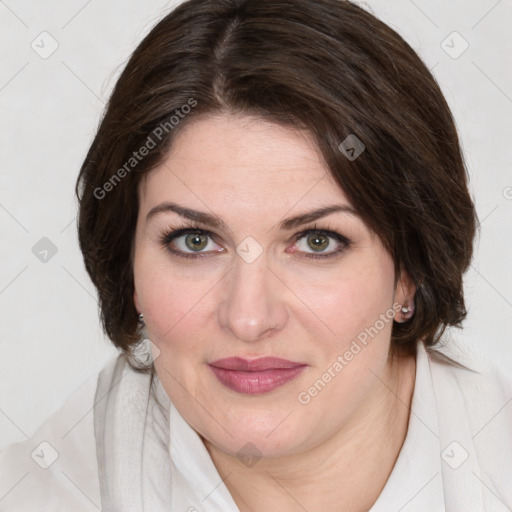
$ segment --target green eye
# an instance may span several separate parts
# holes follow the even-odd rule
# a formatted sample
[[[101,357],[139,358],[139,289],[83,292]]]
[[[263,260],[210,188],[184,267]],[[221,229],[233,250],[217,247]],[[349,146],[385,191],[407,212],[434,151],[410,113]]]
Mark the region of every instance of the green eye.
[[[182,228],[172,229],[161,236],[160,241],[161,245],[165,247],[169,252],[175,255],[192,258],[203,257],[215,252],[224,252],[223,248],[216,243],[211,233],[197,228],[184,227]]]
[[[172,254],[186,258],[196,258],[210,256],[214,253],[221,253],[225,251],[215,240],[215,236],[209,232],[198,228],[183,227],[175,229],[163,234],[160,239],[160,243]],[[350,247],[352,243],[347,238],[333,231],[317,229],[311,229],[296,235],[295,252],[298,256],[313,258],[327,258],[337,256]]]
[[[196,233],[192,233],[194,234],[189,234],[185,236],[185,243],[188,248],[193,251],[201,251],[207,246],[208,242],[208,237],[202,234]]]
[[[326,258],[338,255],[350,246],[351,242],[346,238],[338,233],[329,230],[311,229],[297,235],[295,246],[299,255],[301,252],[303,256],[313,258]]]
[[[318,234],[310,234],[307,238],[307,243],[309,247],[315,251],[322,251],[329,246],[329,237],[323,234],[319,233]]]

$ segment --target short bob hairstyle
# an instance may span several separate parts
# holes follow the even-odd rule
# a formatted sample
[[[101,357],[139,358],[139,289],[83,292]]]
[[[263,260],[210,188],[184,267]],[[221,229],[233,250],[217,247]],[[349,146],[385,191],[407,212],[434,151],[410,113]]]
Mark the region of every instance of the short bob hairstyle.
[[[176,133],[195,117],[223,113],[247,114],[294,129],[305,130],[313,136],[328,169],[368,227],[375,232],[394,259],[396,280],[404,268],[416,284],[415,313],[407,322],[393,324],[392,347],[408,349],[420,338],[428,346],[436,344],[447,326],[459,326],[466,315],[462,276],[470,263],[477,218],[468,187],[466,170],[452,114],[434,78],[412,48],[393,30],[359,6],[344,0],[190,0],[177,6],[154,27],[135,50],[115,86],[94,139],[81,168],[75,188],[79,203],[78,236],[87,271],[98,292],[102,326],[114,345],[130,355],[140,339],[138,316],[133,301],[134,284],[133,267],[134,234],[138,212],[138,182],[165,159]],[[365,149],[356,159],[353,151],[342,151],[344,141],[351,135],[363,142]]]

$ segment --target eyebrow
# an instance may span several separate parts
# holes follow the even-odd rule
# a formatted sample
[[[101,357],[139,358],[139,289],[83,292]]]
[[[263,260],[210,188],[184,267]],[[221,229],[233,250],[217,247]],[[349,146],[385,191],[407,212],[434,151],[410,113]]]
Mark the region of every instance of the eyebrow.
[[[210,227],[231,231],[225,222],[219,217],[215,215],[185,207],[172,202],[164,202],[150,209],[146,217],[146,222],[159,213],[168,212],[173,212],[183,217],[200,223]],[[299,226],[305,224],[334,213],[346,213],[358,217],[357,211],[348,205],[338,204],[324,207],[290,217],[280,222],[279,227],[282,230],[290,230]]]

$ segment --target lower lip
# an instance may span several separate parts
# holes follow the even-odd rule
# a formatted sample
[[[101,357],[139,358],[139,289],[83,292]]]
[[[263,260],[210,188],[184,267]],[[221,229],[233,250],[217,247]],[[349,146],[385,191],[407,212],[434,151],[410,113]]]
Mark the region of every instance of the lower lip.
[[[293,368],[279,369],[272,369],[261,371],[245,371],[231,370],[215,367],[210,365],[210,367],[220,382],[227,387],[237,392],[245,394],[261,394],[269,392],[283,385],[297,377],[306,367],[305,365],[298,366]]]

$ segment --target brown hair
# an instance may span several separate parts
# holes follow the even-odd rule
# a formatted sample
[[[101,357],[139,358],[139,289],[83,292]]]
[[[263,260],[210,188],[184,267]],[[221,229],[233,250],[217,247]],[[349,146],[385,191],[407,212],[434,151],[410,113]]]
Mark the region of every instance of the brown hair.
[[[348,0],[188,0],[166,15],[149,33],[134,52],[116,84],[95,137],[82,166],[75,189],[79,201],[78,234],[86,268],[98,292],[103,328],[114,344],[128,353],[139,339],[138,319],[133,300],[134,283],[131,253],[138,210],[137,186],[143,174],[156,167],[165,157],[175,134],[193,117],[222,112],[233,112],[258,116],[283,125],[304,128],[313,135],[331,173],[365,222],[380,238],[395,261],[396,273],[405,268],[416,284],[415,313],[409,321],[393,324],[392,346],[411,346],[421,337],[428,346],[436,343],[448,325],[459,326],[466,314],[461,276],[470,263],[477,216],[467,186],[467,176],[453,118],[435,79],[410,46],[391,28]],[[357,159],[349,159],[339,146],[352,133],[365,144],[365,150]],[[145,146],[144,157],[133,152]]]

